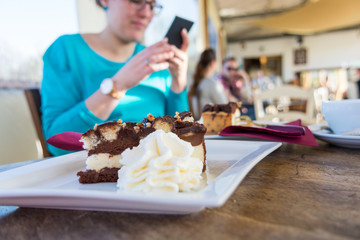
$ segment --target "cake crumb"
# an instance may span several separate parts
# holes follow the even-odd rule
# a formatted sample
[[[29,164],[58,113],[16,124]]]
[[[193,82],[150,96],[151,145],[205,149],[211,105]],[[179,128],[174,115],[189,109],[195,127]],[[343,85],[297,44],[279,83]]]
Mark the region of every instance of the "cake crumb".
[[[140,127],[138,126],[134,126],[133,128],[137,134],[140,130]]]
[[[147,119],[150,121],[154,121],[155,119],[155,117],[151,114],[150,113],[147,115]]]

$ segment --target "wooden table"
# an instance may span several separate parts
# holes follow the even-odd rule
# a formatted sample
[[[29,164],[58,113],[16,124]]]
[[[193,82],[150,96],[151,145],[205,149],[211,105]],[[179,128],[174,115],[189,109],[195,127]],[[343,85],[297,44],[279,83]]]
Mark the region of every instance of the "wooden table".
[[[360,239],[360,150],[339,148],[319,141],[320,145],[318,148],[289,144],[285,144],[261,161],[247,176],[223,207],[215,209],[208,209],[196,214],[180,216],[176,215],[155,215],[83,211],[0,207],[0,239],[158,239]]]

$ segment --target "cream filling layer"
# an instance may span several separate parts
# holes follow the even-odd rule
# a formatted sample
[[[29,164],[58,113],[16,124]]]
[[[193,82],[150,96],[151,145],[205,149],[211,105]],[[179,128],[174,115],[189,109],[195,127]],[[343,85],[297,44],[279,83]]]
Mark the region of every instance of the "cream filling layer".
[[[107,153],[100,153],[98,154],[94,154],[88,157],[86,161],[86,169],[88,169],[95,170],[99,172],[101,169],[106,167],[111,168],[121,168],[122,165],[121,165],[119,161],[122,159],[121,155],[111,155]]]

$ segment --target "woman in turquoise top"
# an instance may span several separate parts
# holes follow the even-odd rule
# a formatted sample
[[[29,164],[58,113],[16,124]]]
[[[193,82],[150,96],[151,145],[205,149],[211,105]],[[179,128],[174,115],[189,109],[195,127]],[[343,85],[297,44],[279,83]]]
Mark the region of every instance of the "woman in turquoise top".
[[[102,32],[95,34],[78,34],[61,36],[51,45],[43,56],[44,64],[43,79],[41,91],[42,101],[42,118],[44,134],[46,139],[56,134],[68,131],[84,132],[102,122],[121,119],[124,121],[139,122],[150,112],[155,116],[174,115],[176,111],[180,112],[188,109],[186,88],[188,58],[186,52],[189,43],[186,31],[182,30],[183,46],[179,49],[168,44],[166,39],[146,48],[138,43],[143,37],[146,28],[160,6],[155,1],[131,0],[96,0],[97,4],[106,10],[108,24]],[[60,155],[69,152],[48,145],[50,152],[54,155]]]

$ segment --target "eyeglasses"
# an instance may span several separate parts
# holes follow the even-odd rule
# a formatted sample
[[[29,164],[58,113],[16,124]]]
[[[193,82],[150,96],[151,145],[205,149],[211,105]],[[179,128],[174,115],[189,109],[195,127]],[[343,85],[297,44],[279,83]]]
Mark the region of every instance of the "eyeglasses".
[[[128,0],[131,4],[136,10],[142,10],[146,5],[147,4],[149,5],[151,10],[154,14],[154,15],[158,15],[161,11],[163,7],[163,6],[159,4],[155,1],[137,0]]]
[[[226,71],[238,71],[238,68],[229,67],[225,68],[228,70]]]

